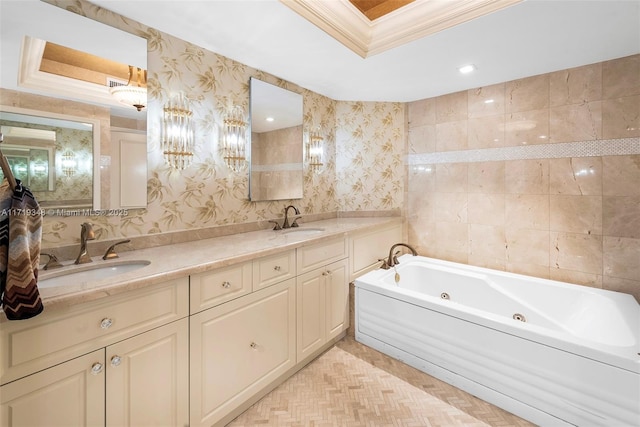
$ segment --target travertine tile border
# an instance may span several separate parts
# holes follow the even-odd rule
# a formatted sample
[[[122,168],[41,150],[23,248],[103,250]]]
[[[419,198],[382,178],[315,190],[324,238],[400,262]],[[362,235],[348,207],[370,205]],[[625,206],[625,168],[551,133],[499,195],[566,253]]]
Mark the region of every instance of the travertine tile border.
[[[640,154],[640,137],[576,142],[492,148],[413,154],[407,155],[407,165],[454,163],[470,163],[492,161],[559,158],[603,156]]]

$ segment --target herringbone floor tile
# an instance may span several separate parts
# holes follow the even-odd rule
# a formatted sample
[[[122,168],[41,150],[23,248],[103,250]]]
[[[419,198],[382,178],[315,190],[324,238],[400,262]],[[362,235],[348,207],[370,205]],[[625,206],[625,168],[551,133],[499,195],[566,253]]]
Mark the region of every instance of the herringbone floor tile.
[[[353,338],[347,337],[271,392],[229,424],[230,427],[251,426],[332,427],[337,426],[354,427],[358,426],[369,427],[396,426],[408,427],[447,426],[532,426],[528,422],[453,387],[398,361],[356,342]]]

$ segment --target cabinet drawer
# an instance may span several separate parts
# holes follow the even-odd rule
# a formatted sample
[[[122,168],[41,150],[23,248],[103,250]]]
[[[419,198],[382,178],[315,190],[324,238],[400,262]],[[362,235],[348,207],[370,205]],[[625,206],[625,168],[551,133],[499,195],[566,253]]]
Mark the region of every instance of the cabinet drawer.
[[[252,263],[250,262],[192,275],[190,276],[191,292],[191,314],[207,309],[249,293],[252,289]]]
[[[293,367],[296,363],[295,346],[295,279],[290,279],[192,316],[190,326],[190,369],[191,407],[190,426],[213,426],[233,410]]]
[[[290,278],[295,277],[296,268],[295,259],[295,251],[291,250],[283,253],[261,258],[253,261],[253,291],[257,290]]]
[[[48,312],[34,318],[18,322],[5,322],[0,325],[0,382],[3,384],[88,352],[173,321],[188,315],[188,280],[187,277],[101,300]]]
[[[327,264],[347,257],[347,240],[341,237],[313,245],[302,247],[297,249],[297,273],[300,274],[320,267]]]

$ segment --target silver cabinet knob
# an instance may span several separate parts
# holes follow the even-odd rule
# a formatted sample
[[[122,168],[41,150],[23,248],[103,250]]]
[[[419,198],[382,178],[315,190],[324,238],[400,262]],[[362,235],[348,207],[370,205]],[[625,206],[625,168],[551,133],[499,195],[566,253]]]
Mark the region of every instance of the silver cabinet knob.
[[[115,367],[119,366],[122,362],[121,356],[115,355],[111,358],[111,364],[114,368]]]
[[[222,287],[226,289],[227,289],[231,287],[231,283],[229,281],[225,281],[222,283]]]
[[[277,265],[275,267],[274,265],[274,269],[275,271],[279,271],[281,270],[281,266]]]
[[[103,370],[104,366],[102,363],[97,362],[93,364],[91,368],[91,373],[92,375],[96,375],[100,374]]]
[[[112,319],[110,318],[105,318],[101,320],[100,327],[105,330],[111,327],[113,323]]]

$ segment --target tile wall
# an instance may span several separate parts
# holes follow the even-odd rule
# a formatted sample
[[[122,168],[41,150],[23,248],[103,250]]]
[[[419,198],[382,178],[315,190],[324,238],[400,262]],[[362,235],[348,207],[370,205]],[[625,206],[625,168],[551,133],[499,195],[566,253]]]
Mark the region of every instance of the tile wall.
[[[640,298],[640,54],[628,57],[408,103],[407,217],[410,241],[425,255],[474,265],[631,293]]]

